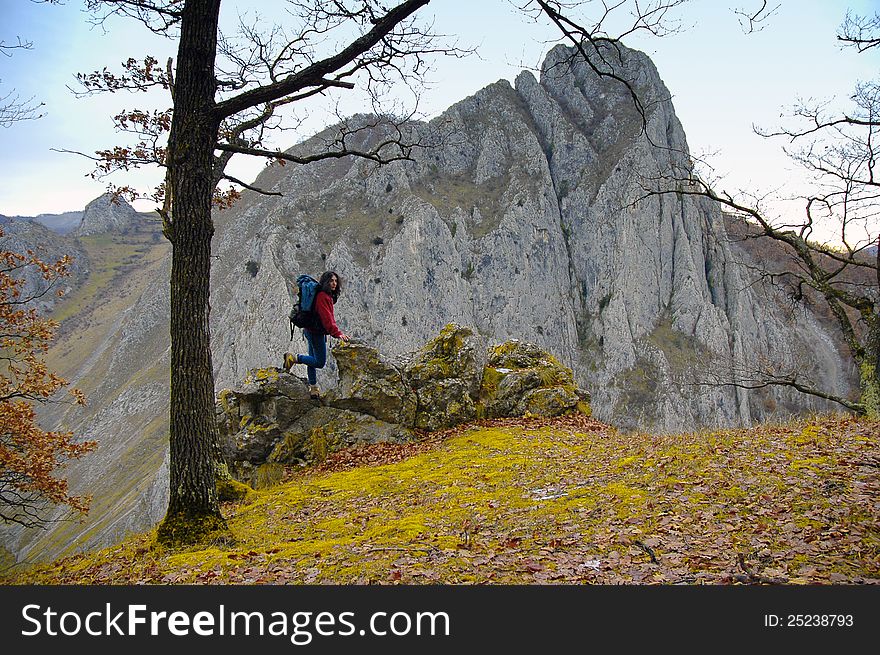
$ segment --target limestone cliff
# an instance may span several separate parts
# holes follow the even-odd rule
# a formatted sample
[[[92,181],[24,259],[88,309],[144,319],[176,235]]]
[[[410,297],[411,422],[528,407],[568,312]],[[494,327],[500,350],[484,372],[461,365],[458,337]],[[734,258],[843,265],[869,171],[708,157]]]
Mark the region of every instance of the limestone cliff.
[[[775,412],[827,406],[782,390],[751,394],[729,387],[698,385],[709,373],[755,369],[760,361],[809,371],[816,379],[844,393],[852,381],[830,330],[810,314],[789,316],[783,298],[755,285],[747,254],[728,238],[720,211],[706,200],[669,196],[633,202],[643,194],[641,177],[687,165],[687,142],[654,64],[642,53],[623,50],[622,70],[648,100],[645,131],[627,90],[616,81],[599,78],[561,45],[549,53],[539,81],[528,71],[518,77],[514,88],[503,80],[456,104],[429,125],[412,125],[413,134],[446,134],[440,145],[415,152],[414,161],[378,167],[363,161],[335,161],[299,168],[271,166],[255,184],[283,196],[249,196],[241,205],[217,216],[218,232],[215,241],[213,340],[218,385],[228,384],[287,350],[285,316],[293,279],[300,273],[334,269],[345,279],[345,291],[337,307],[339,323],[351,334],[389,353],[406,352],[449,320],[474,326],[489,340],[523,337],[554,353],[575,370],[579,383],[592,391],[597,418],[620,426],[672,431],[707,424],[747,423]],[[306,153],[334,134],[330,130],[295,149]],[[335,372],[330,368],[322,383],[333,385]]]

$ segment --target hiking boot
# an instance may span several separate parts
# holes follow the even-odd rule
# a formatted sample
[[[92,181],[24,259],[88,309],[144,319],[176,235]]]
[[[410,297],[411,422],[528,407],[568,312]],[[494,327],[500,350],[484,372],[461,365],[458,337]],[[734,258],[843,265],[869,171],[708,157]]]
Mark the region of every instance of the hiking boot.
[[[309,385],[310,398],[314,400],[318,400],[320,398],[319,391],[317,385]]]
[[[289,373],[292,366],[297,363],[297,357],[290,353],[285,353],[284,358],[283,367],[284,371]]]

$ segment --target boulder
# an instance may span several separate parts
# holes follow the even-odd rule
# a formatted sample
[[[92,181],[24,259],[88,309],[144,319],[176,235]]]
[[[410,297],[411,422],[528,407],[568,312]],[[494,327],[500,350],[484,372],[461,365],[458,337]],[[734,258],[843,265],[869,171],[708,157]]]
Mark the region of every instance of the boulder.
[[[257,489],[280,482],[286,466],[317,464],[335,451],[359,444],[383,442],[401,443],[417,438],[421,431],[448,428],[482,417],[553,416],[570,412],[590,412],[587,393],[576,387],[571,370],[561,365],[556,358],[535,345],[512,340],[485,350],[473,329],[451,323],[420,349],[396,362],[385,358],[377,350],[360,343],[343,344],[333,350],[339,374],[339,383],[320,400],[311,400],[306,381],[275,367],[250,370],[239,386],[219,392],[216,405],[222,457],[231,475]]]
[[[480,395],[480,399],[483,415],[490,418],[527,415],[546,416],[555,416],[574,411],[589,413],[589,394],[577,387],[571,370],[563,365],[553,356],[535,345],[514,339],[489,348]]]
[[[410,425],[414,422],[416,406],[416,398],[405,382],[401,368],[393,363],[386,361],[376,349],[357,343],[348,343],[336,347],[333,351],[338,371],[339,379],[337,387],[326,394],[326,402],[333,407],[349,410],[366,414],[382,421]]]
[[[241,385],[231,389],[224,389],[217,395],[216,408],[220,438],[221,453],[228,463],[244,461],[255,463],[264,461],[284,432],[282,427],[297,420],[313,407],[307,385],[302,381],[275,368],[262,368],[249,371]]]
[[[278,441],[267,459],[271,462],[290,465],[322,462],[331,453],[353,445],[383,442],[404,442],[416,438],[414,432],[399,424],[386,422],[369,415],[347,410],[323,406],[315,409],[293,424],[286,427],[282,439]]]
[[[451,323],[443,328],[439,334],[414,354],[405,367],[406,382],[418,399],[413,427],[420,429],[435,430],[450,427],[476,418],[485,354],[479,339],[471,328]]]

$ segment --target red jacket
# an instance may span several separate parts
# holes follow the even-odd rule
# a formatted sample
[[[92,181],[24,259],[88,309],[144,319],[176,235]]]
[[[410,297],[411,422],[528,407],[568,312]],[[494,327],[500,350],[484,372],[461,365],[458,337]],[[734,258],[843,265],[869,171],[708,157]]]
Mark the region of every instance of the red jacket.
[[[319,291],[316,296],[315,301],[315,310],[319,318],[321,325],[324,329],[324,332],[336,338],[341,338],[342,333],[335,321],[334,314],[334,305],[332,297],[324,291]]]

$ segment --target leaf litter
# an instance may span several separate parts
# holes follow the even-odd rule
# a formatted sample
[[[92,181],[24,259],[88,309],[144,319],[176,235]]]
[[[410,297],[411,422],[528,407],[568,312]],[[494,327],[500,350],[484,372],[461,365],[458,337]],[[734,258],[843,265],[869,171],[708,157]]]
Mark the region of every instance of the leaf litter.
[[[401,444],[382,443],[339,451],[312,469],[291,469],[279,487],[259,492],[255,502],[223,508],[238,543],[186,551],[166,551],[154,545],[152,533],[136,536],[117,546],[41,565],[6,580],[10,583],[75,584],[876,584],[880,579],[880,470],[880,422],[836,415],[818,416],[790,423],[672,435],[626,434],[581,415],[554,419],[532,418],[483,421]]]

